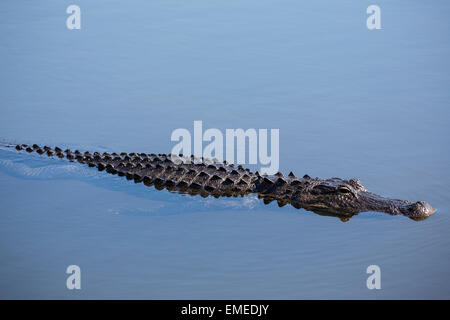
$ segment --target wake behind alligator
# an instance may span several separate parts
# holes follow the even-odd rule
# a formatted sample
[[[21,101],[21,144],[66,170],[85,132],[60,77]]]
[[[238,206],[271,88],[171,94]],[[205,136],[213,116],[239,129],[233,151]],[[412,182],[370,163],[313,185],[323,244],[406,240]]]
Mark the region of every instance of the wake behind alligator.
[[[63,150],[58,147],[53,148],[46,146],[20,144],[14,147],[19,151],[33,152],[50,157],[66,158],[111,174],[115,174],[148,186],[153,186],[159,190],[165,189],[175,192],[206,197],[211,196],[215,198],[245,196],[249,194],[255,194],[267,204],[276,201],[280,207],[289,204],[298,209],[303,208],[321,215],[336,216],[345,221],[360,212],[371,211],[383,212],[392,215],[397,215],[401,214],[415,220],[422,220],[433,214],[435,210],[427,203],[423,201],[413,202],[402,200],[385,198],[370,192],[356,179],[345,180],[338,178],[324,179],[312,178],[307,175],[296,177],[292,172],[286,177],[279,173],[272,176],[262,175],[249,169],[213,159],[199,158],[192,156],[138,153],[106,153],[73,151],[69,149]]]

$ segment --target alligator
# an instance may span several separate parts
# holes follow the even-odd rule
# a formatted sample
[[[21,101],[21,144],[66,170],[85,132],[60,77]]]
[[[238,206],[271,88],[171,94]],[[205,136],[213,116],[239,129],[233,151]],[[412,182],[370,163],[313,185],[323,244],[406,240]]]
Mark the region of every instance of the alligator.
[[[318,214],[338,217],[343,221],[347,221],[353,216],[361,212],[372,211],[382,212],[392,215],[403,215],[415,220],[422,220],[432,215],[436,211],[425,201],[412,202],[403,200],[386,198],[368,191],[358,179],[348,179],[332,178],[328,179],[312,178],[308,175],[297,177],[291,172],[286,176],[279,172],[274,175],[262,175],[240,165],[236,166],[225,161],[221,162],[217,160],[179,154],[117,153],[80,151],[46,146],[19,144],[14,147],[19,151],[33,152],[50,157],[63,158],[73,162],[77,162],[102,171],[124,177],[137,183],[142,183],[147,186],[152,186],[159,190],[165,189],[174,192],[205,197],[211,196],[216,198],[245,196],[249,194],[255,194],[267,204],[276,201],[280,207],[289,204],[298,209],[302,208]]]

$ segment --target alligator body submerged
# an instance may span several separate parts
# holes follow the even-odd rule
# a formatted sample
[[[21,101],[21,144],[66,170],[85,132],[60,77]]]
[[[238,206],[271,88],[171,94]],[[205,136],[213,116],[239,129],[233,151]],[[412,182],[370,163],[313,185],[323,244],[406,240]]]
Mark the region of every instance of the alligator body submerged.
[[[248,169],[223,162],[191,156],[141,153],[113,153],[83,152],[45,146],[20,144],[14,147],[19,151],[33,152],[51,157],[65,158],[112,174],[116,174],[157,189],[161,189],[194,195],[218,197],[243,196],[250,194],[256,194],[267,204],[273,201],[277,201],[279,206],[290,204],[296,208],[302,208],[323,215],[329,215],[338,217],[345,221],[360,212],[371,211],[383,212],[393,215],[401,214],[415,220],[422,220],[433,214],[435,210],[427,203],[423,201],[413,202],[383,197],[370,192],[356,179],[345,180],[338,178],[324,179],[312,178],[307,175],[296,177],[292,172],[286,177],[279,173],[272,176],[261,175]]]

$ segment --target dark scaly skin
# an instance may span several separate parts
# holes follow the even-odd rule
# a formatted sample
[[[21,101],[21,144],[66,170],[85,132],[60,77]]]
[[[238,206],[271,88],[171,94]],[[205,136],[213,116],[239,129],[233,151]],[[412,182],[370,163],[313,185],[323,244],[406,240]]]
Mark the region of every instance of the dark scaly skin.
[[[317,178],[313,179],[307,175],[300,178],[291,173],[285,178],[280,172],[272,176],[262,176],[240,166],[207,159],[200,159],[193,156],[185,157],[178,155],[135,153],[97,153],[63,150],[57,147],[53,149],[47,146],[41,147],[35,144],[31,146],[23,144],[15,146],[18,151],[23,150],[53,157],[66,158],[70,161],[75,161],[103,171],[125,177],[129,180],[133,180],[137,183],[142,182],[148,186],[153,186],[159,190],[163,189],[193,195],[220,197],[225,196],[244,196],[251,193],[256,193],[267,204],[275,200],[280,207],[289,204],[297,208],[302,208],[323,215],[336,216],[345,221],[360,212],[369,211],[384,212],[393,215],[402,214],[414,220],[422,220],[433,214],[435,210],[427,203],[423,201],[415,202],[385,198],[369,192],[357,179],[344,180],[339,178],[323,179]]]

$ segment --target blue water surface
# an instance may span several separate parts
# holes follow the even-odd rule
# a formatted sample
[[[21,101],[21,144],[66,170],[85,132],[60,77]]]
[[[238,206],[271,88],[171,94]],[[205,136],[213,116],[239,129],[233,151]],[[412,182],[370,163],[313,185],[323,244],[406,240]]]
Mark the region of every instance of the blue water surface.
[[[381,30],[366,29],[366,9],[374,1],[220,0],[137,0],[15,1],[9,0],[0,2],[0,137],[3,142],[48,144],[88,150],[166,153],[175,145],[169,138],[175,128],[193,129],[193,120],[202,120],[204,128],[278,128],[280,132],[280,171],[322,177],[359,178],[371,192],[412,201],[425,200],[438,210],[432,217],[418,223],[405,217],[365,212],[345,222],[287,206],[279,209],[275,203],[266,206],[255,197],[223,199],[192,197],[156,190],[73,163],[0,149],[0,298],[94,298],[317,299],[331,298],[388,299],[450,298],[450,276],[449,113],[450,84],[449,1],[376,0],[381,9]],[[81,267],[82,290],[66,289],[66,267],[74,264]],[[366,267],[374,264],[381,267],[382,290],[366,289]],[[73,3],[81,7],[81,30],[66,29],[66,8]]]

